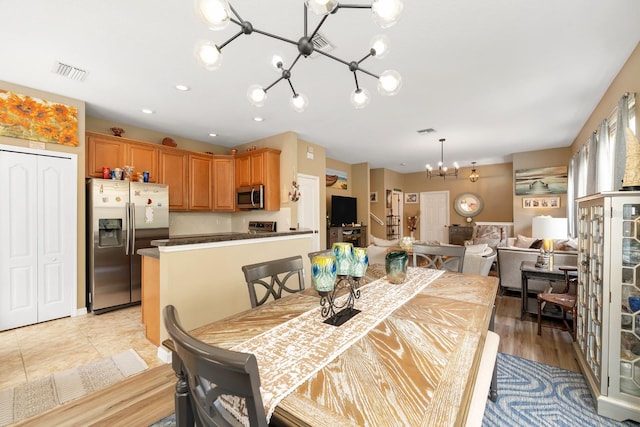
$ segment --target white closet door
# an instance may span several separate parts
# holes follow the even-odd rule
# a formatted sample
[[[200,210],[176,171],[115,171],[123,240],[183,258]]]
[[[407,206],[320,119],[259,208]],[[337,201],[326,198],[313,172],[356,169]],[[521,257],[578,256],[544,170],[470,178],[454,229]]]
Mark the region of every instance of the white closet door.
[[[41,322],[70,315],[71,302],[76,299],[73,292],[76,288],[76,217],[77,213],[75,176],[70,175],[75,166],[74,159],[39,156],[38,161],[38,306],[38,321]]]
[[[0,331],[38,322],[37,281],[38,275],[37,268],[38,264],[37,235],[38,224],[37,191],[37,157],[20,153],[0,152],[0,197],[3,201],[0,205],[0,273]]]

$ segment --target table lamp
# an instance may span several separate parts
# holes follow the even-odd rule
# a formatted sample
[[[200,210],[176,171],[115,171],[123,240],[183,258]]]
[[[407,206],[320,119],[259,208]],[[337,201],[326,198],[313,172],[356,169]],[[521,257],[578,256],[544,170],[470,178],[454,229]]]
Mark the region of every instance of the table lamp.
[[[568,223],[567,218],[554,218],[550,216],[537,216],[532,218],[532,237],[544,240],[543,241],[542,250],[544,258],[548,258],[548,269],[553,271],[553,261],[554,239],[566,239],[568,235]]]

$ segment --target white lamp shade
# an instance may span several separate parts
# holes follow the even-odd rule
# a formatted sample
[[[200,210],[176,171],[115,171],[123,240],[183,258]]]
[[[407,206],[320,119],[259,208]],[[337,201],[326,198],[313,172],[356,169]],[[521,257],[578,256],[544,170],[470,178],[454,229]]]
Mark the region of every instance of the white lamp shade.
[[[537,216],[532,218],[532,237],[540,239],[566,239],[568,235],[568,223],[567,218],[555,218],[548,216]]]
[[[307,7],[312,10],[315,14],[320,15],[325,15],[330,13],[336,8],[338,4],[338,0],[305,0]]]
[[[378,86],[378,91],[381,95],[390,96],[396,95],[399,91],[402,85],[402,79],[400,75],[397,71],[393,70],[387,70],[382,73],[379,78],[377,88]]]
[[[229,18],[230,12],[229,5],[226,0],[196,0],[195,3],[196,12],[207,26],[209,28],[213,30],[223,30],[230,22]]]
[[[220,49],[211,41],[204,40],[197,43],[194,49],[194,54],[199,64],[206,69],[212,71],[217,69],[221,66],[222,62],[222,57]]]
[[[403,8],[403,2],[400,0],[374,0],[371,7],[374,21],[382,28],[387,28],[396,24],[400,18]]]

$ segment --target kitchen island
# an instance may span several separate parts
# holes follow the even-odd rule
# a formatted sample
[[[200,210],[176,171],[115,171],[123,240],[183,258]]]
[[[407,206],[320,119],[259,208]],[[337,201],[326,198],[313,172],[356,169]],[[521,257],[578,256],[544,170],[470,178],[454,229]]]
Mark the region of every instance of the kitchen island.
[[[194,236],[182,236],[153,241],[156,248],[141,249],[137,252],[143,257],[142,276],[142,320],[145,325],[147,338],[157,346],[168,337],[161,318],[161,308],[169,304],[176,306],[181,314],[181,321],[188,330],[222,319],[250,308],[247,286],[241,268],[244,265],[298,255],[302,255],[305,268],[306,286],[310,287],[310,264],[307,255],[312,249],[312,233],[309,229],[282,232],[262,233],[241,233],[233,232]]]

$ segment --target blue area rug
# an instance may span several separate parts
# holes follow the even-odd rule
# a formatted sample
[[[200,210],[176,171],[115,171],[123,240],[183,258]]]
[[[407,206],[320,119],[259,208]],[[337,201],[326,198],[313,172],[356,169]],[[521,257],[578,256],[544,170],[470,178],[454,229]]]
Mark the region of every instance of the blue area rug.
[[[555,427],[560,426],[596,426],[600,427],[619,426],[640,426],[632,421],[621,423],[596,414],[594,403],[586,382],[582,374],[498,352],[498,398],[495,403],[488,400],[482,425],[487,427],[500,426],[518,427],[545,426]]]
[[[640,424],[629,421],[622,423],[600,416],[596,413],[592,397],[582,374],[498,352],[498,400],[494,403],[488,399],[482,424],[485,427],[562,427],[599,427],[640,426]],[[155,423],[151,427],[175,427],[175,415],[171,415]]]

